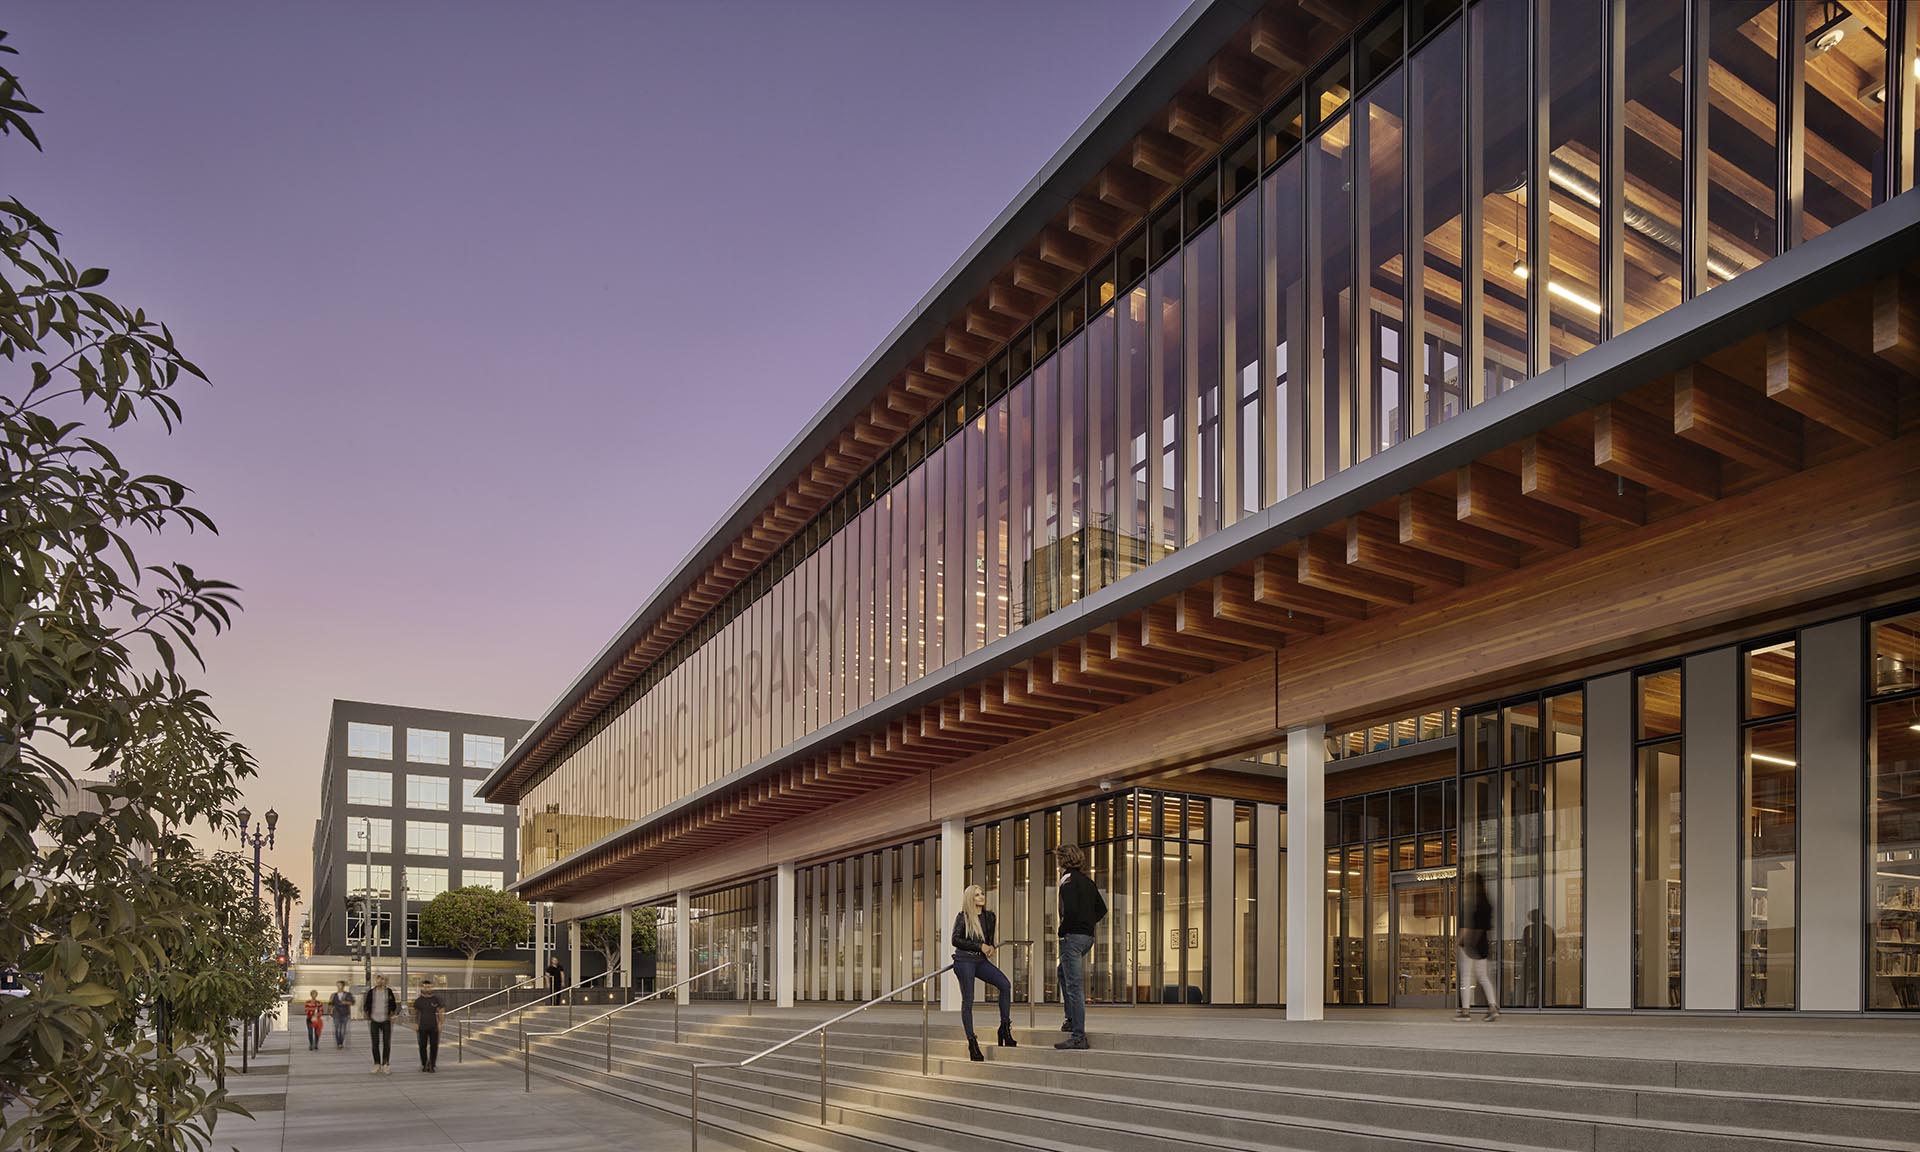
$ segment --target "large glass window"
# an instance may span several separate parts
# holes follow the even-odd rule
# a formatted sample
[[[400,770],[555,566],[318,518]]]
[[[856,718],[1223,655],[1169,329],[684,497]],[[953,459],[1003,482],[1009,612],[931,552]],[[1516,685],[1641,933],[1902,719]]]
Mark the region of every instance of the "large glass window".
[[[1222,343],[1226,354],[1225,399],[1231,404],[1223,444],[1222,472],[1227,489],[1222,512],[1229,524],[1264,507],[1261,483],[1262,442],[1261,417],[1261,253],[1259,243],[1260,199],[1248,194],[1225,212],[1221,225],[1223,271],[1221,316],[1225,326]]]
[[[1529,57],[1529,0],[1483,0],[1468,11],[1472,98],[1469,106],[1478,168],[1469,168],[1475,182],[1471,199],[1479,218],[1472,224],[1478,247],[1479,282],[1474,322],[1481,344],[1481,359],[1474,384],[1476,401],[1502,393],[1531,376],[1528,318],[1528,281],[1532,273],[1526,224],[1529,192],[1529,132],[1527,70],[1517,64]],[[1678,9],[1669,0],[1654,1]]]
[[[505,846],[504,827],[492,825],[475,825],[469,824],[462,827],[462,854],[467,857],[479,859],[503,859]]]
[[[490,770],[497,767],[504,761],[506,744],[505,737],[462,733],[462,766]]]
[[[1352,458],[1352,427],[1348,404],[1353,384],[1353,277],[1350,121],[1344,113],[1309,145],[1308,207],[1310,216],[1308,233],[1316,255],[1309,263],[1311,276],[1309,332],[1315,344],[1317,375],[1307,397],[1308,481],[1315,484],[1350,465]]]
[[[407,733],[407,758],[409,762],[442,765],[450,764],[450,732],[408,728]]]
[[[1064,601],[1061,593],[1059,551],[1060,395],[1059,381],[1061,358],[1055,355],[1034,368],[1031,388],[1034,400],[1034,472],[1031,521],[1034,527],[1026,593],[1030,621],[1056,610]]]
[[[391,866],[387,864],[372,865],[370,872],[367,864],[359,862],[348,862],[346,892],[353,895],[370,894],[373,899],[390,899],[392,895],[391,884]]]
[[[1262,187],[1264,318],[1269,387],[1263,410],[1265,464],[1261,501],[1268,505],[1299,491],[1306,481],[1303,416],[1309,355],[1306,333],[1308,292],[1305,259],[1305,221],[1301,172],[1304,161],[1297,154],[1268,173]]]
[[[350,817],[348,821],[348,854],[368,851],[368,841],[370,835],[372,852],[380,854],[392,853],[392,820],[387,818]]]
[[[1803,101],[1805,156],[1803,236],[1809,240],[1864,212],[1886,197],[1882,152],[1885,132],[1888,12],[1886,0],[1827,0],[1795,4],[1802,32],[1796,42],[1805,49]]]
[[[1186,493],[1183,537],[1189,542],[1209,536],[1222,527],[1222,419],[1223,363],[1221,345],[1221,235],[1217,225],[1210,225],[1188,240],[1184,250],[1186,295],[1186,388],[1184,397],[1186,430],[1181,439],[1185,460],[1183,486]]]
[[[1745,885],[1742,903],[1744,1008],[1793,1008],[1796,1002],[1797,949],[1798,769],[1795,642],[1789,640],[1762,645],[1744,653],[1743,791],[1745,810],[1742,862]]]
[[[1592,347],[1601,339],[1601,204],[1605,191],[1600,176],[1604,70],[1603,33],[1605,6],[1602,0],[1554,0],[1550,3],[1548,81],[1550,87],[1547,171],[1539,183],[1547,200],[1547,251],[1544,259],[1549,362],[1555,365]]]
[[[462,811],[479,814],[503,814],[506,808],[500,804],[490,803],[479,798],[477,794],[480,780],[462,780]]]
[[[1456,20],[1411,58],[1409,113],[1416,170],[1412,203],[1416,215],[1410,230],[1419,249],[1414,306],[1419,307],[1420,344],[1414,369],[1417,383],[1410,427],[1414,433],[1442,422],[1464,409],[1463,357],[1464,337],[1463,298],[1465,151],[1464,21]]]
[[[1364,222],[1358,233],[1359,263],[1365,282],[1364,318],[1359,333],[1358,413],[1357,458],[1364,458],[1398,443],[1405,434],[1402,422],[1405,240],[1405,76],[1396,69],[1362,99],[1354,124],[1361,137],[1356,143],[1356,217]]]
[[[504,872],[497,870],[487,870],[466,868],[461,870],[461,883],[463,887],[485,888],[497,891],[503,890],[505,886]]]
[[[1779,166],[1778,63],[1780,4],[1724,6],[1708,24],[1709,47],[1708,197],[1706,212],[1710,238],[1705,265],[1708,286],[1720,284],[1774,255],[1777,243],[1776,202]]]
[[[1682,709],[1682,670],[1676,667],[1638,676],[1636,687],[1636,762],[1634,796],[1634,1005],[1639,1008],[1680,1008],[1682,1003],[1683,923],[1684,916],[1682,854],[1683,747],[1680,736]]]
[[[1073,603],[1083,594],[1086,559],[1085,537],[1082,533],[1086,515],[1087,429],[1087,341],[1085,335],[1076,335],[1065,343],[1059,355],[1061,376],[1059,454],[1061,462],[1059,512],[1061,603]]]
[[[449,825],[444,822],[433,822],[409,820],[405,824],[407,853],[411,855],[444,856],[449,855]]]
[[[945,601],[942,607],[945,631],[944,650],[946,663],[956,662],[964,653],[964,635],[971,577],[976,562],[970,552],[970,540],[965,516],[970,503],[968,486],[971,480],[966,467],[966,409],[953,412],[955,434],[945,450],[947,473],[945,488],[947,507],[944,522],[946,541],[943,557],[945,581]]]
[[[407,897],[409,901],[426,902],[447,891],[449,887],[449,870],[444,867],[423,867],[410,865],[405,870]]]
[[[1147,563],[1171,553],[1181,545],[1181,401],[1183,368],[1182,265],[1176,255],[1158,266],[1150,275],[1152,409],[1149,426],[1150,446],[1154,461],[1151,470],[1149,506],[1150,522],[1150,548]]]
[[[1681,263],[1685,173],[1683,67],[1687,42],[1685,31],[1687,5],[1665,0],[1625,0],[1625,206],[1621,215],[1626,273],[1624,288],[1625,314],[1614,327],[1623,331],[1679,304],[1682,298]]]
[[[1115,351],[1116,309],[1106,307],[1088,326],[1088,455],[1085,565],[1087,578],[1086,591],[1090,593],[1113,581],[1119,486],[1117,430],[1118,402]]]
[[[347,769],[347,802],[352,805],[362,805],[382,807],[391,807],[393,794],[393,776],[390,772],[358,769]]]
[[[986,540],[986,613],[990,624],[989,641],[1008,635],[1009,579],[1009,531],[1008,510],[1010,410],[1009,401],[1003,396],[991,403],[987,411],[987,470],[985,479],[989,490],[989,517]]]
[[[1872,688],[1876,701],[1869,707],[1869,813],[1867,938],[1869,946],[1867,1007],[1876,1010],[1920,1010],[1920,611],[1876,622],[1871,629]]]
[[[1150,395],[1147,287],[1142,282],[1127,291],[1119,312],[1119,416],[1118,443],[1121,461],[1118,479],[1121,486],[1117,573],[1122,578],[1150,561],[1149,542],[1154,534],[1151,507]]]
[[[391,760],[393,756],[393,731],[391,726],[349,722],[347,726],[348,752],[349,757]]]
[[[406,807],[415,809],[445,811],[449,809],[449,778],[440,776],[407,775],[407,798]]]

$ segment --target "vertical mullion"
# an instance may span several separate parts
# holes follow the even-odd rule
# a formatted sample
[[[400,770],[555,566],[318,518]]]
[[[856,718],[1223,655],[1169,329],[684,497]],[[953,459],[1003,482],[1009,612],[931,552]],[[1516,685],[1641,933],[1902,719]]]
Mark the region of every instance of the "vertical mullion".
[[[1422,151],[1417,145],[1426,124],[1425,109],[1417,106],[1412,79],[1416,67],[1403,43],[1402,83],[1404,116],[1402,138],[1403,208],[1403,310],[1400,372],[1403,414],[1409,437],[1427,429],[1427,404],[1420,399],[1426,383],[1424,304],[1424,169]],[[1409,34],[1410,20],[1403,28],[1403,37]]]
[[[1368,458],[1373,442],[1373,377],[1376,365],[1371,330],[1373,325],[1371,293],[1372,241],[1370,226],[1373,194],[1370,165],[1371,137],[1370,98],[1355,98],[1350,105],[1352,127],[1349,136],[1347,186],[1352,189],[1351,214],[1353,272],[1350,279],[1352,304],[1346,361],[1352,365],[1352,378],[1344,392],[1344,409],[1351,414],[1350,427],[1342,437],[1348,445],[1349,463]]]
[[[1528,127],[1528,184],[1526,262],[1532,273],[1527,278],[1527,376],[1539,375],[1548,365],[1550,343],[1547,287],[1550,275],[1550,254],[1547,250],[1548,230],[1548,151],[1551,108],[1549,61],[1551,8],[1554,0],[1534,0],[1531,12],[1532,19],[1529,70],[1531,109]]]
[[[1692,299],[1708,287],[1706,266],[1708,249],[1707,210],[1708,151],[1707,147],[1709,19],[1702,0],[1687,0],[1684,19],[1683,111],[1682,300]]]
[[[1887,199],[1901,194],[1913,185],[1915,172],[1915,96],[1916,24],[1920,24],[1920,15],[1909,4],[1894,4],[1889,7],[1888,67],[1885,92],[1888,117],[1886,128]]]
[[[1625,136],[1625,0],[1607,0],[1603,34],[1604,64],[1602,106],[1602,133],[1600,166],[1602,202],[1599,211],[1601,238],[1602,339],[1609,338],[1625,330],[1625,280],[1622,208],[1624,197]]]
[[[1465,22],[1462,39],[1465,122],[1463,135],[1465,185],[1462,206],[1461,281],[1462,356],[1462,407],[1476,406],[1485,396],[1481,295],[1483,284],[1482,250],[1484,165],[1481,144],[1484,100],[1481,91],[1481,53],[1476,52],[1478,22],[1487,18],[1484,10],[1467,9],[1460,18]]]
[[[1783,253],[1799,245],[1802,238],[1802,214],[1804,203],[1804,112],[1803,86],[1805,51],[1800,13],[1790,5],[1782,5],[1778,27],[1779,36],[1777,56],[1779,68],[1778,99],[1780,140],[1776,206],[1777,253]]]

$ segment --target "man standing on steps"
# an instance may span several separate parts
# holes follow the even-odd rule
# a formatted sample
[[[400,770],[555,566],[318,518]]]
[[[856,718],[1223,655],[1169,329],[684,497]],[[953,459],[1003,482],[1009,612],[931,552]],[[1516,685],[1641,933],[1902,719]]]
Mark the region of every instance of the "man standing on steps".
[[[1107,906],[1097,887],[1087,874],[1085,853],[1078,845],[1066,844],[1059,851],[1064,871],[1058,898],[1059,959],[1057,973],[1066,1009],[1068,1038],[1054,1046],[1063,1050],[1084,1050],[1090,1047],[1085,1032],[1085,960],[1093,948],[1095,927],[1107,914]]]
[[[436,1070],[442,1011],[442,1005],[435,993],[432,978],[425,978],[420,983],[420,994],[412,1004],[416,1027],[422,1071],[433,1074]]]
[[[363,1011],[370,1030],[374,1063],[373,1070],[375,1074],[390,1075],[390,1057],[393,1019],[399,1012],[399,999],[388,985],[386,976],[378,975],[372,988],[365,994]]]

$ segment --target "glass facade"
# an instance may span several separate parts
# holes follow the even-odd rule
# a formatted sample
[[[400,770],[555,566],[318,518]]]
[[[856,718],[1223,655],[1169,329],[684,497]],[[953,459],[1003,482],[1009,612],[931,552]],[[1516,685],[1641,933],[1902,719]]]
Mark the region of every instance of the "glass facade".
[[[1920,611],[1873,622],[1870,631],[1870,698],[1866,728],[1869,742],[1867,933],[1869,941],[1867,1007],[1882,1010],[1920,1010]]]
[[[1639,674],[1636,678],[1635,721],[1634,842],[1634,1006],[1638,1008],[1677,1008],[1682,1006],[1684,895],[1682,818],[1684,791],[1682,723],[1683,711],[1683,673],[1678,666]]]
[[[1345,797],[1326,805],[1326,935],[1325,1000],[1331,1004],[1391,1004],[1397,1001],[1418,1003],[1439,993],[1443,1001],[1453,982],[1452,934],[1435,927],[1418,931],[1406,916],[1395,932],[1396,891],[1411,882],[1431,885],[1439,903],[1452,904],[1453,868],[1457,859],[1456,820],[1458,785],[1450,778],[1412,786]]]

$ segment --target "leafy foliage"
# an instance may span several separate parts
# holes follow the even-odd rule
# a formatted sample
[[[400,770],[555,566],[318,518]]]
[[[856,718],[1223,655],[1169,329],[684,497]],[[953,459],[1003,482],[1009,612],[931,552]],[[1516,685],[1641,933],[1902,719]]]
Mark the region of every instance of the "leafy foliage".
[[[204,1084],[217,1072],[217,1040],[261,999],[249,958],[260,937],[232,882],[232,863],[199,857],[183,830],[198,824],[232,832],[238,781],[254,772],[251,756],[221,728],[206,695],[185,678],[183,656],[199,662],[199,639],[228,626],[236,606],[232,585],[202,577],[182,563],[142,564],[133,543],[151,544],[171,530],[214,530],[177,480],[135,471],[107,444],[110,433],[146,416],[171,430],[183,415],[175,386],[205,375],[177,349],[168,327],[102,293],[108,272],[66,260],[57,231],[14,198],[0,197],[0,632],[0,964],[16,964],[33,982],[30,996],[0,999],[0,1081],[28,1107],[0,1132],[0,1148],[106,1150],[203,1146],[217,1112],[236,1107]],[[0,136],[39,146],[27,118],[36,113],[11,70],[0,66]],[[71,763],[106,782],[76,785]]]
[[[515,947],[526,939],[532,927],[531,911],[525,903],[508,894],[484,887],[461,887],[441,893],[425,905],[420,913],[419,930],[422,944],[431,947],[446,947],[462,951],[467,959],[466,984],[471,987],[473,962],[481,952]]]
[[[580,925],[582,946],[600,953],[612,971],[619,972],[628,962],[629,958],[619,955],[620,930],[618,915],[607,915],[584,920]],[[652,955],[657,947],[657,920],[658,910],[652,907],[633,908],[633,950],[637,955]]]

